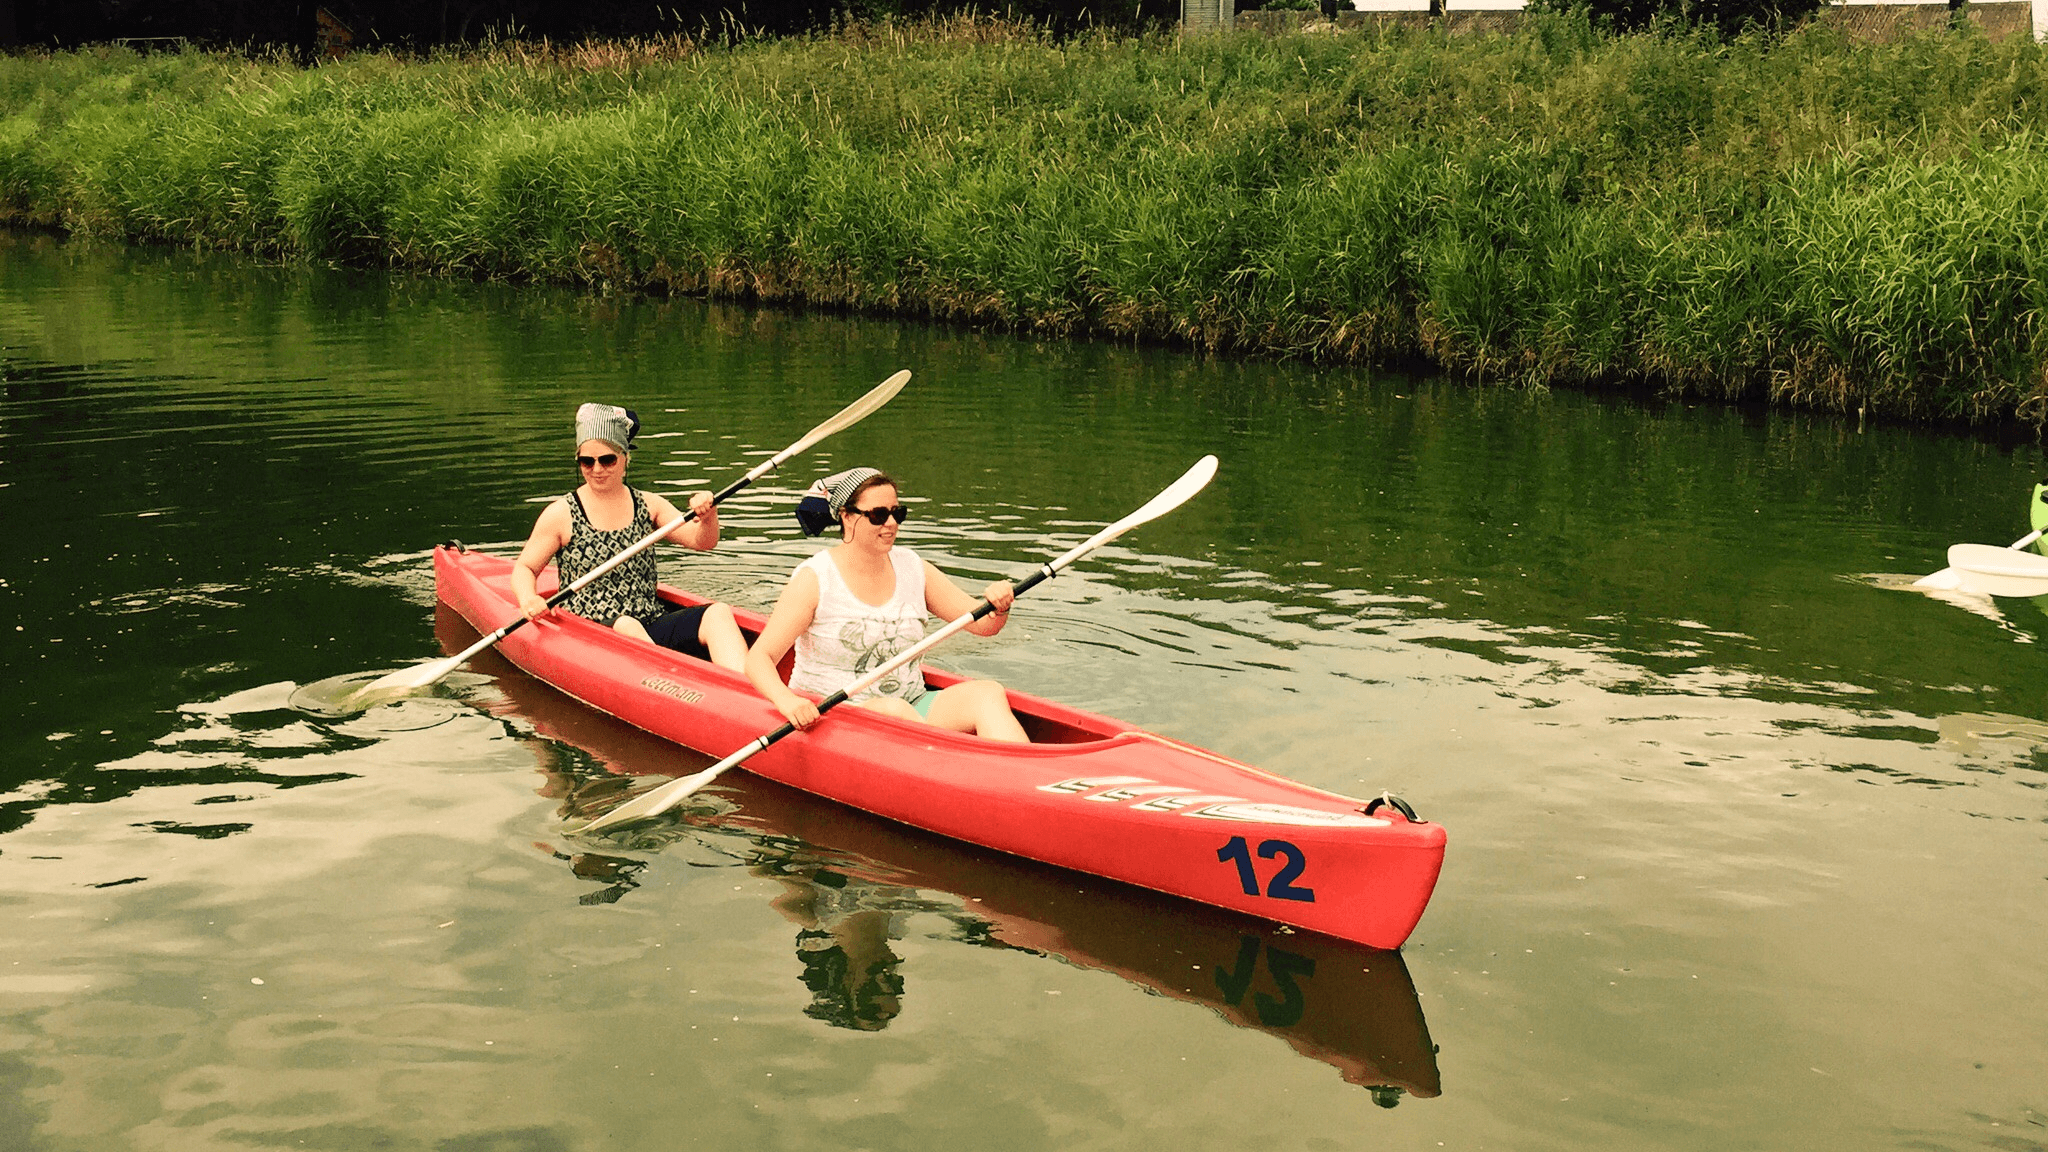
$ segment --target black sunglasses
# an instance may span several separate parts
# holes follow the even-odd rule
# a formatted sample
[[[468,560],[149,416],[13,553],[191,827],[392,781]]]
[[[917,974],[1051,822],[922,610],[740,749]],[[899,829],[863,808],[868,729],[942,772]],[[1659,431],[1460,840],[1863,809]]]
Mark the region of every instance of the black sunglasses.
[[[881,526],[892,518],[899,523],[905,522],[909,514],[909,509],[901,504],[892,506],[880,506],[869,508],[849,508],[846,512],[858,516],[864,516],[872,525]]]
[[[619,461],[619,456],[615,453],[607,453],[596,457],[579,455],[575,458],[578,465],[582,468],[587,469],[595,467],[611,467]]]

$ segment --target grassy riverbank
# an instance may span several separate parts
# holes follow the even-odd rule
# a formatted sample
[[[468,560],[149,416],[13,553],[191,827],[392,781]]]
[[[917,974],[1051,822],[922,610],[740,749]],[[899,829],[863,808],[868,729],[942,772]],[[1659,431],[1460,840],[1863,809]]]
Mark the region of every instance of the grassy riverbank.
[[[1601,33],[1559,16],[1512,36],[1448,40],[1431,34],[1051,41],[1005,26],[971,23],[704,49],[686,43],[499,51],[424,61],[367,55],[313,69],[205,55],[141,57],[117,51],[0,59],[0,220],[136,239],[490,275],[818,302],[1072,333],[1179,339],[1203,346],[1365,359],[1418,354],[1494,380],[1647,385],[1908,417],[2043,421],[2048,404],[2048,58],[2035,46],[1960,33],[1873,47],[1814,28],[1773,43]]]

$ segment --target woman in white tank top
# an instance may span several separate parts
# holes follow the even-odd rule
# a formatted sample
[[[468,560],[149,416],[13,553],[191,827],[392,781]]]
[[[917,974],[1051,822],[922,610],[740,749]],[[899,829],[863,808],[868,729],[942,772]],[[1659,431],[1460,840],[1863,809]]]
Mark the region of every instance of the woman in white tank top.
[[[909,549],[894,544],[906,515],[893,480],[874,469],[858,468],[831,477],[822,483],[826,512],[841,525],[842,542],[799,564],[746,660],[746,671],[758,690],[800,729],[818,718],[814,699],[841,689],[923,639],[927,615],[950,621],[974,610],[977,601]],[[973,679],[934,693],[926,688],[920,664],[912,662],[849,702],[902,718],[997,740],[1028,741],[999,682]],[[996,582],[983,592],[997,610],[965,629],[979,635],[993,635],[1003,628],[1015,593],[1010,582]],[[786,686],[776,666],[794,644],[796,663]]]

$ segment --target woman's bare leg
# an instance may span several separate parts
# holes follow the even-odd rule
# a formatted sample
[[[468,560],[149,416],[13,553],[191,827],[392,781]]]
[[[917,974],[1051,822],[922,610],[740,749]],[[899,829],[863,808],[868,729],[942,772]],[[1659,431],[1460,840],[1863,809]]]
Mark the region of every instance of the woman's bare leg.
[[[942,690],[930,711],[929,723],[950,730],[971,733],[990,740],[1025,743],[1029,738],[1009,706],[1006,693],[1000,683],[992,680],[970,680]]]
[[[628,615],[622,615],[613,624],[614,631],[652,645],[653,641],[644,626],[638,619]]]
[[[743,673],[747,644],[730,607],[723,603],[712,603],[704,612],[699,623],[698,640],[709,651],[712,662],[723,668]]]

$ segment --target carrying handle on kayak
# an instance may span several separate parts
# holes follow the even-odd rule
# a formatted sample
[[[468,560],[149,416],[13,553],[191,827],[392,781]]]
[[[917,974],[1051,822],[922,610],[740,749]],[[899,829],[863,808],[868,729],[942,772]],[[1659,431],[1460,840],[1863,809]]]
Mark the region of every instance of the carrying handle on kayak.
[[[743,490],[793,456],[865,418],[894,398],[912,376],[908,370],[900,370],[832,417],[813,428],[800,439],[753,468],[712,497],[714,505]],[[380,696],[402,694],[435,683],[478,654],[528,623],[530,618],[521,614],[455,656],[391,673],[355,691],[347,701],[354,707],[366,706]],[[680,520],[663,525],[545,599],[548,608],[554,608],[582,588],[663,539],[681,525],[695,519],[695,511],[687,511]]]
[[[1419,818],[1414,809],[1401,798],[1388,792],[1383,792],[1381,796],[1370,801],[1362,809],[1363,815],[1372,816],[1381,806],[1390,806],[1400,812],[1410,823],[1420,824],[1428,822]]]
[[[713,765],[697,773],[671,781],[625,803],[575,830],[577,834],[598,832],[656,817],[743,761],[798,730],[788,722],[762,736]],[[1100,546],[1186,502],[1208,484],[1219,467],[1215,455],[1204,456],[1178,480],[1135,511],[1102,530],[1014,585],[1019,596]],[[984,599],[973,609],[818,703],[820,717],[851,697],[860,694],[963,629],[994,611],[994,606]]]

